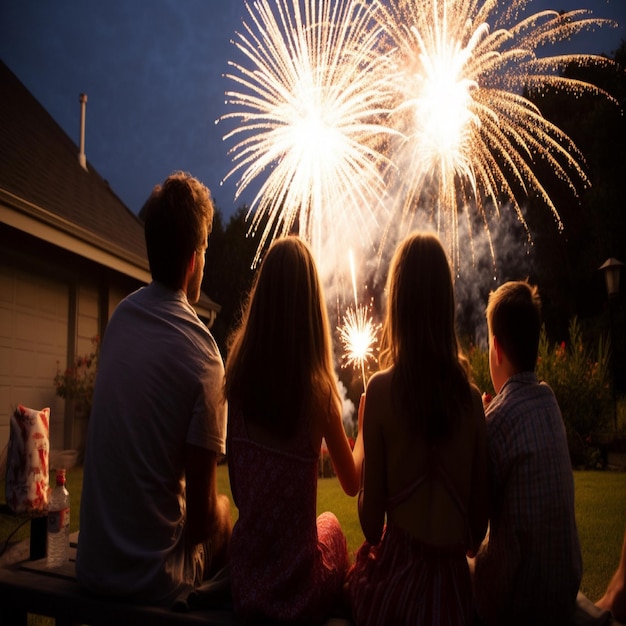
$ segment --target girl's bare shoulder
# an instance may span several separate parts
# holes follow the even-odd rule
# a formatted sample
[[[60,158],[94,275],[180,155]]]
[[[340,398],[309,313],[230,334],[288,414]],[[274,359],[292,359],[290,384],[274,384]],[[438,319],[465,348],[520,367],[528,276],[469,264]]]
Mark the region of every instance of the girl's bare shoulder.
[[[388,369],[375,373],[368,382],[365,401],[365,415],[370,425],[385,421],[384,417],[390,413],[391,407],[391,391],[392,369]]]
[[[372,375],[368,382],[366,391],[368,396],[371,393],[380,393],[389,389],[391,384],[393,368],[389,368],[384,370],[379,371]]]

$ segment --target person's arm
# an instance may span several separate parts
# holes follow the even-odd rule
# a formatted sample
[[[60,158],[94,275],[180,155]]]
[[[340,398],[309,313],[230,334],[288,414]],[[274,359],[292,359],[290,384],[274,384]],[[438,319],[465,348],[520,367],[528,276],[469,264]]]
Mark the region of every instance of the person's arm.
[[[483,406],[483,401],[480,397],[478,390],[472,388],[472,416],[476,425],[472,466],[472,481],[469,508],[469,521],[473,545],[469,546],[468,556],[474,557],[487,531],[489,512],[489,484],[486,427]]]
[[[188,542],[193,545],[200,543],[210,538],[220,545],[224,541],[228,541],[232,527],[230,513],[230,503],[227,496],[218,494],[217,487],[217,453],[197,446],[186,444],[185,470],[186,478],[186,509],[187,513],[186,530]]]
[[[386,502],[386,471],[384,441],[381,426],[381,387],[382,380],[378,374],[369,381],[366,397],[363,419],[363,442],[364,448],[363,481],[359,496],[358,509],[360,523],[366,540],[371,544],[377,544],[381,538],[385,520]]]
[[[346,494],[353,496],[357,494],[361,483],[361,470],[363,459],[363,447],[361,431],[363,418],[364,398],[362,394],[359,408],[358,431],[354,449],[351,450],[342,422],[341,415],[336,411],[332,411],[323,433],[336,474]]]

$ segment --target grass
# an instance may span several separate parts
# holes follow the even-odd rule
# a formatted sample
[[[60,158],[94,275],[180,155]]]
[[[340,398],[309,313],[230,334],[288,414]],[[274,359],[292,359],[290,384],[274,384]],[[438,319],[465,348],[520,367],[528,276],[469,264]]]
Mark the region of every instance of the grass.
[[[618,564],[626,526],[626,472],[574,471],[576,506],[576,516],[583,561],[583,575],[580,589],[592,600],[597,600],[602,596],[606,587]],[[319,479],[318,485],[317,513],[329,510],[336,514],[346,535],[349,551],[354,554],[364,540],[358,519],[356,499],[346,496],[341,488],[337,479]],[[232,499],[226,466],[220,466],[218,473],[218,484],[220,491],[229,495]],[[233,508],[235,520],[238,512]]]
[[[618,563],[626,525],[626,472],[610,472],[574,471],[576,498],[576,515],[583,559],[583,575],[581,590],[592,600],[597,600],[602,594]],[[344,494],[337,479],[319,479],[317,513],[328,510],[336,514],[346,535],[350,552],[354,553],[363,541],[356,508],[356,498],[350,498]],[[67,487],[70,492],[72,509],[71,531],[79,530],[80,495],[82,484],[82,468],[76,467],[67,473]],[[11,515],[0,513],[0,550],[10,535],[24,520]],[[223,465],[218,468],[218,489],[232,499],[227,467]],[[28,539],[30,529],[29,524],[24,524],[11,539],[11,543]],[[50,623],[45,620],[29,621],[30,626]],[[237,517],[237,510],[233,507],[233,522]],[[1,486],[0,493],[4,501],[4,485]]]
[[[597,600],[602,596],[606,587],[618,564],[626,526],[626,472],[602,472],[574,471],[576,501],[576,516],[583,561],[583,574],[581,589],[590,599]],[[327,510],[332,510],[337,516],[347,537],[350,551],[355,552],[364,540],[358,520],[356,509],[356,498],[348,498],[342,491],[336,479],[319,480],[318,499],[318,513]]]
[[[576,515],[583,562],[583,575],[581,590],[592,600],[596,600],[603,595],[606,586],[618,565],[626,526],[626,472],[604,472],[574,471],[576,506]]]

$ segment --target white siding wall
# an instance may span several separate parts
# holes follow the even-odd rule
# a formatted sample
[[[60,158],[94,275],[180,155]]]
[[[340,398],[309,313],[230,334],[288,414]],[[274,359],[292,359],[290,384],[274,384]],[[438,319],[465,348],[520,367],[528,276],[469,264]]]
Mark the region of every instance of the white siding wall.
[[[36,409],[51,407],[51,447],[62,447],[64,434],[64,402],[56,396],[53,381],[57,371],[57,361],[60,368],[64,369],[67,350],[69,296],[69,286],[64,283],[0,265],[0,451],[7,444],[9,433],[9,416],[18,403]]]
[[[95,288],[85,285],[80,285],[77,295],[77,354],[82,355],[91,353],[93,349],[92,340],[98,334],[99,324],[99,296],[98,292]]]
[[[77,290],[77,325],[76,356],[84,356],[93,352],[93,338],[98,335],[99,323],[99,295],[97,289],[81,283]],[[72,426],[66,436],[66,446],[73,449],[83,450],[84,446],[88,421],[88,416],[78,412],[68,411],[68,416],[73,414]]]
[[[121,289],[115,285],[110,285],[108,304],[109,319],[113,312],[117,306],[123,299],[129,295],[128,292]]]

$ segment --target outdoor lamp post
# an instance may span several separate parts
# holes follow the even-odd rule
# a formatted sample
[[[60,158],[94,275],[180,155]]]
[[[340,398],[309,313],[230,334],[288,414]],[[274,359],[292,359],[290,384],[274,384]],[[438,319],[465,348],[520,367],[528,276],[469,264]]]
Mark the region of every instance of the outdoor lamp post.
[[[612,375],[614,426],[617,432],[617,411],[615,382],[614,351],[615,345],[612,302],[619,293],[619,285],[620,273],[625,264],[614,258],[609,258],[598,269],[604,272],[606,286],[609,303],[609,323],[612,343],[611,356],[611,371]]]
[[[609,299],[611,299],[618,295],[619,291],[619,282],[621,269],[626,264],[614,258],[609,258],[598,269],[604,272],[607,292]]]

